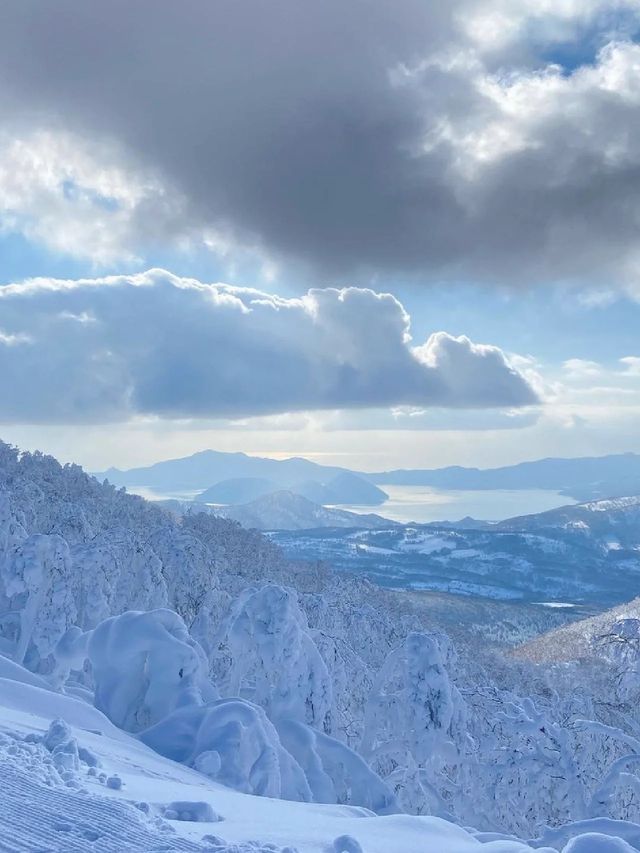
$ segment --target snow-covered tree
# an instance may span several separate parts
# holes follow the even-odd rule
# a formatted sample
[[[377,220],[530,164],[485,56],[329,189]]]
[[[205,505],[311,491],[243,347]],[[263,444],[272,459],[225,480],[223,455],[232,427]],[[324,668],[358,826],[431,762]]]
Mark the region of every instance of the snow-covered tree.
[[[171,567],[171,571],[165,571],[164,576],[170,602],[187,624],[191,626],[202,610],[210,608],[216,585],[216,574],[213,555],[204,543],[185,529],[165,523],[153,531],[149,538],[149,543],[166,568]]]
[[[363,758],[344,744],[325,734],[294,720],[280,720],[277,727],[282,743],[303,769],[315,802],[346,804],[364,806],[379,814],[395,813],[399,810],[396,799],[388,785],[369,767]]]
[[[616,621],[607,633],[596,638],[597,649],[611,664],[614,668],[613,675],[617,694],[621,701],[628,702],[636,702],[640,696],[640,619],[634,618],[623,618]]]
[[[269,585],[249,595],[235,613],[228,627],[227,642],[232,659],[228,691],[233,695],[245,695],[264,708],[271,720],[286,719],[298,720],[318,728],[329,724],[328,717],[332,700],[330,679],[326,665],[311,636],[295,592],[276,585]]]
[[[130,611],[103,621],[90,633],[86,647],[95,687],[95,704],[118,726],[128,731],[138,731],[160,721],[175,709],[184,705],[200,704],[218,697],[208,679],[206,658],[203,651],[191,637],[179,615],[167,609],[145,612]]]
[[[159,753],[193,767],[216,781],[246,793],[307,802],[313,799],[306,777],[301,767],[282,745],[277,732],[261,708],[245,700],[230,698],[203,704],[192,704],[175,711],[150,728],[140,733],[140,739]]]
[[[76,610],[73,592],[74,581],[71,558],[68,546],[64,539],[56,535],[33,534],[14,546],[2,565],[2,571],[5,593],[12,609],[20,611],[20,627],[15,650],[15,659],[22,664],[30,653],[30,663],[33,669],[42,667],[59,639],[76,618]]]
[[[458,772],[463,762],[466,710],[461,695],[451,681],[443,660],[441,645],[446,646],[446,638],[412,631],[401,645],[388,656],[373,687],[366,706],[361,752],[395,788],[404,807],[416,813],[431,812],[449,815]]]

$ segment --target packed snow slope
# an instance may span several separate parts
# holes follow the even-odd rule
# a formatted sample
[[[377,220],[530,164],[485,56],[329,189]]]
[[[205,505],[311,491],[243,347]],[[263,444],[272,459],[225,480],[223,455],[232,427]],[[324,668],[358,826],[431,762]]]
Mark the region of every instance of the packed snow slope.
[[[103,714],[77,698],[55,693],[25,670],[0,659],[0,850],[16,853],[48,853],[147,851],[173,851],[223,853],[386,853],[524,853],[534,848],[526,843],[469,832],[449,822],[433,817],[398,815],[381,817],[361,808],[300,803],[256,797],[230,790],[183,766],[158,755],[135,738],[113,726]],[[640,827],[601,820],[588,825],[576,825],[564,830],[564,839],[574,839],[565,847],[561,833],[547,833],[552,848],[540,841],[532,843],[539,853],[555,853],[559,848],[569,853],[620,853],[640,849]],[[614,830],[629,838],[633,847],[611,836]],[[582,832],[585,828],[601,830],[596,836]]]

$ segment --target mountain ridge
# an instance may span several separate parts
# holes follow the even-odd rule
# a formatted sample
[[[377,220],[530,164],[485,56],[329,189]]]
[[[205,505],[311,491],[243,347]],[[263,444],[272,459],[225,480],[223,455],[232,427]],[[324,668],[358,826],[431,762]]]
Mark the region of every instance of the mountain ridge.
[[[633,453],[611,454],[597,457],[547,458],[522,462],[514,465],[483,469],[454,466],[439,468],[398,469],[381,472],[361,472],[342,467],[328,466],[300,457],[279,460],[242,453],[207,450],[185,457],[157,462],[152,465],[124,470],[112,468],[94,475],[118,486],[141,486],[163,491],[187,491],[200,492],[228,479],[249,477],[273,480],[276,485],[289,489],[294,484],[309,481],[325,482],[338,476],[354,475],[377,486],[392,485],[409,485],[458,490],[543,489],[558,491],[579,501],[627,496],[640,493],[640,455]]]
[[[620,497],[640,492],[640,455],[630,452],[594,457],[577,457],[573,458],[551,457],[523,462],[513,465],[482,469],[473,467],[454,466],[432,469],[398,469],[365,475],[377,485],[408,485],[465,490],[504,489],[543,489],[554,490],[580,501],[613,497]]]

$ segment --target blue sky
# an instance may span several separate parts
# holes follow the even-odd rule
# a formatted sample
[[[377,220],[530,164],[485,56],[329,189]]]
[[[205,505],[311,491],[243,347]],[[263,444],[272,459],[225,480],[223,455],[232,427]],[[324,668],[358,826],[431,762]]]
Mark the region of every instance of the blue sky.
[[[134,8],[99,3],[91,16],[73,0],[31,18],[28,2],[12,9],[0,38],[0,102],[8,118],[0,137],[0,305],[1,431],[3,438],[97,467],[148,462],[209,447],[284,455],[295,453],[371,468],[448,464],[502,464],[536,456],[640,450],[635,424],[640,413],[640,258],[636,247],[640,208],[640,150],[636,130],[640,109],[640,15],[635,2],[551,3],[459,0],[438,8],[412,2],[330,3],[302,18],[290,0],[269,15],[257,0],[172,9],[145,16],[145,0]],[[158,56],[152,44],[169,38],[187,49],[179,67]],[[83,49],[70,51],[64,13],[73,14]],[[119,33],[108,51],[100,47],[103,28]],[[35,289],[11,287],[34,277],[44,280]],[[367,295],[368,290],[395,295],[395,302]],[[123,76],[127,56],[137,60]]]

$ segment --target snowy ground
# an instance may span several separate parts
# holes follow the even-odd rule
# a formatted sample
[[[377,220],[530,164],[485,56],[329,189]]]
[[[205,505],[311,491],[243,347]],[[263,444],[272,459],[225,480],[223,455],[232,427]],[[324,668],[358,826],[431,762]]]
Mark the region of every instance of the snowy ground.
[[[524,853],[534,848],[513,840],[475,837],[461,828],[436,818],[401,815],[377,817],[363,809],[340,806],[311,805],[250,796],[222,787],[191,770],[161,757],[113,725],[98,710],[78,699],[51,692],[39,678],[0,657],[0,850],[15,853],[52,853],[146,851],[207,851],[211,853],[433,853]],[[584,837],[565,848],[566,853],[623,853],[637,849],[612,838]],[[551,847],[535,846],[539,853],[554,853],[561,845]],[[55,719],[65,719],[66,727],[51,725]],[[563,834],[562,844],[576,831]]]
[[[498,841],[482,844],[461,828],[434,818],[403,816],[377,817],[360,808],[303,804],[250,796],[219,786],[194,771],[163,758],[111,724],[99,711],[82,701],[37,686],[39,679],[0,658],[0,690],[0,850],[26,853],[80,851],[224,851],[262,853],[295,849],[303,853],[383,853],[520,853],[531,848],[513,841]],[[80,763],[74,767],[73,750],[52,751],[42,739],[55,718],[65,719],[79,748]],[[349,836],[335,847],[334,841],[342,836]]]

